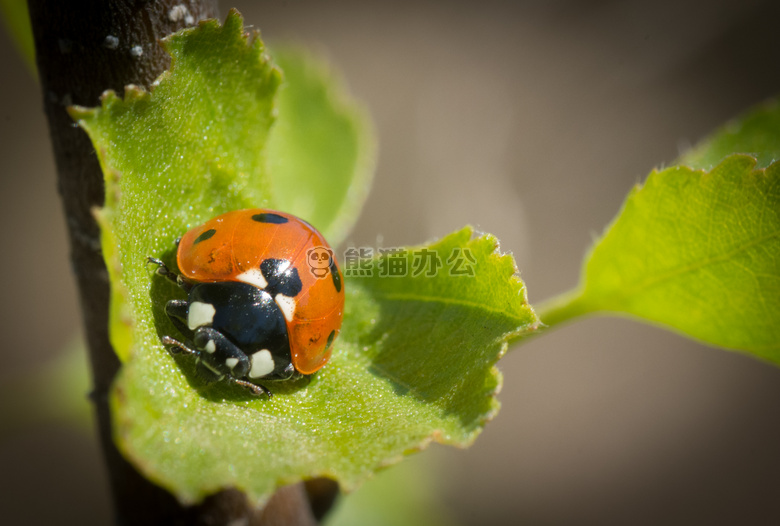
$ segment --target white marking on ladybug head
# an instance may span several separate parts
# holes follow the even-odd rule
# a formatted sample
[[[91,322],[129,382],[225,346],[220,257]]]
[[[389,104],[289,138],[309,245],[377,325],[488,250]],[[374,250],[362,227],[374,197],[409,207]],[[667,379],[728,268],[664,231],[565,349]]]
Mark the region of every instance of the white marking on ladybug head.
[[[212,323],[216,311],[213,305],[206,303],[196,301],[191,303],[190,303],[188,311],[188,326],[190,330],[194,330],[202,326],[207,325]]]
[[[236,368],[234,367],[238,364],[239,360],[238,358],[234,358],[230,357],[232,358],[228,358],[225,360],[225,364],[231,369]]]
[[[261,289],[265,289],[268,285],[267,281],[263,275],[259,268],[253,268],[245,272],[236,276],[238,280],[255,286]]]
[[[269,350],[264,349],[254,353],[251,357],[251,368],[248,374],[249,378],[258,378],[263,377],[269,374],[274,370],[275,366],[273,359]]]
[[[285,318],[288,322],[292,321],[296,306],[295,299],[291,297],[281,294],[277,294],[275,297],[275,301],[283,313]]]
[[[204,350],[209,353],[212,354],[216,351],[216,345],[214,341],[213,340],[209,340],[204,347]]]

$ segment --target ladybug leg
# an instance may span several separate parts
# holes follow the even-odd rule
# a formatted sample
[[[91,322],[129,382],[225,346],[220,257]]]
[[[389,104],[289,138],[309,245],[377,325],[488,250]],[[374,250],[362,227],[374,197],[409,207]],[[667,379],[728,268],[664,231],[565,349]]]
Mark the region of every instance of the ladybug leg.
[[[187,323],[188,318],[189,304],[188,300],[171,300],[166,303],[165,310],[166,314],[177,329],[185,336],[189,339],[193,339],[193,332],[189,327]]]
[[[147,257],[147,263],[152,263],[157,265],[158,267],[155,271],[156,273],[174,283],[181,288],[188,292],[192,288],[192,284],[186,281],[181,275],[177,274],[169,269],[162,260],[152,257]]]
[[[228,376],[228,380],[233,383],[249,390],[253,395],[257,396],[261,396],[266,395],[269,399],[272,397],[272,393],[268,389],[261,385],[256,384],[243,380]]]
[[[246,376],[250,366],[250,361],[245,353],[219,331],[211,327],[200,327],[194,332],[193,342],[196,348],[200,350],[201,359],[209,369],[218,374],[238,378]]]
[[[173,355],[184,353],[186,354],[198,356],[200,352],[189,347],[185,344],[175,339],[168,336],[163,336],[161,339],[162,343],[168,348],[169,352]]]
[[[246,354],[220,332],[211,327],[201,327],[195,330],[193,342],[200,351],[198,364],[205,376],[210,376],[217,380],[223,379],[248,390],[255,396],[272,396],[269,390],[263,386],[241,379],[246,376],[250,368],[250,361]]]
[[[223,379],[248,390],[255,396],[266,396],[271,399],[272,394],[267,388],[235,377],[245,375],[249,367],[249,361],[246,355],[218,331],[212,328],[202,327],[196,330],[193,342],[200,350],[193,349],[186,344],[168,336],[163,336],[161,340],[167,346],[170,353],[174,355],[183,353],[198,357],[198,372],[206,381],[218,381]],[[216,365],[222,360],[222,366]]]
[[[155,271],[155,273],[166,278],[175,283],[177,283],[178,279],[178,275],[168,269],[168,268],[162,260],[149,256],[147,259],[147,263],[151,263],[157,265],[158,267]]]

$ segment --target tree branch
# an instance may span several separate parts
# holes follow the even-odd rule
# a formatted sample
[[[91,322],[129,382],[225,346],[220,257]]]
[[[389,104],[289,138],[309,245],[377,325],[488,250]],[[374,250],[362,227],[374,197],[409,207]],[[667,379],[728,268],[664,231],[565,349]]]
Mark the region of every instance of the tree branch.
[[[303,484],[283,489],[274,496],[263,511],[250,508],[244,495],[236,490],[226,490],[193,507],[184,507],[170,494],[147,480],[118,451],[113,440],[108,394],[120,364],[108,340],[109,283],[99,241],[99,230],[92,213],[93,208],[102,206],[104,198],[103,178],[96,155],[86,134],[75,126],[64,109],[71,104],[98,106],[101,92],[111,89],[121,94],[128,83],[147,87],[170,65],[170,58],[158,43],[159,39],[199,20],[218,16],[217,0],[73,0],[65,2],[28,0],[35,42],[36,58],[58,174],[58,184],[63,203],[70,240],[72,265],[77,278],[94,383],[93,398],[101,444],[109,473],[118,524],[226,524],[240,519],[247,524],[316,524]]]

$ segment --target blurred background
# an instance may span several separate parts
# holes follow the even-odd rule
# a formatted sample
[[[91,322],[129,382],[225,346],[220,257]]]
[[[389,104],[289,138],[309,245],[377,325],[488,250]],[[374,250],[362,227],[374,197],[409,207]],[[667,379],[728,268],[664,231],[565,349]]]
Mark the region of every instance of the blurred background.
[[[617,212],[628,190],[654,167],[673,161],[683,149],[746,108],[780,92],[780,43],[775,36],[780,5],[772,1],[496,1],[466,2],[424,0],[387,2],[298,0],[259,3],[245,0],[234,3],[270,44],[301,41],[328,56],[372,114],[379,134],[379,159],[374,187],[349,244],[387,247],[425,242],[469,223],[499,236],[503,250],[513,252],[534,304],[576,285],[583,253]],[[449,520],[457,524],[780,524],[780,419],[780,370],[746,356],[709,348],[666,331],[627,320],[599,318],[579,322],[512,349],[500,363],[504,376],[501,412],[468,451],[433,446],[424,454],[426,489]],[[6,254],[0,261],[4,353],[0,381],[8,385],[51,360],[80,332],[80,319],[65,238],[65,229],[39,88],[4,32],[0,37],[3,77],[0,90],[0,217]],[[4,517],[25,517],[24,524],[107,524],[111,515],[105,475],[93,436],[62,424],[7,428],[0,436],[0,504]],[[25,400],[5,400],[4,406],[23,405]],[[223,16],[231,4],[222,1]]]

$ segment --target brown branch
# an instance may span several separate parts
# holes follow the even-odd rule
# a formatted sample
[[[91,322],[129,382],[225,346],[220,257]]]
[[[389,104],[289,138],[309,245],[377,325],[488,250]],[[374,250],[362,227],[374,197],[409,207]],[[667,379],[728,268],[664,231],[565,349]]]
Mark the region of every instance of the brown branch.
[[[316,524],[303,484],[278,491],[263,511],[250,508],[243,494],[235,490],[226,490],[193,507],[184,507],[170,494],[144,478],[118,451],[113,441],[108,393],[120,364],[108,341],[108,313],[109,287],[105,265],[100,250],[98,227],[92,215],[92,208],[102,205],[104,197],[103,179],[96,155],[86,134],[75,126],[65,110],[68,105],[96,106],[103,91],[111,89],[121,94],[127,84],[147,86],[170,65],[170,59],[158,43],[159,39],[198,20],[218,16],[217,0],[72,0],[64,2],[28,0],[36,48],[36,57],[58,174],[58,184],[63,203],[70,238],[71,260],[80,294],[94,383],[93,397],[100,440],[109,473],[118,524],[225,524],[243,518],[247,524]]]

